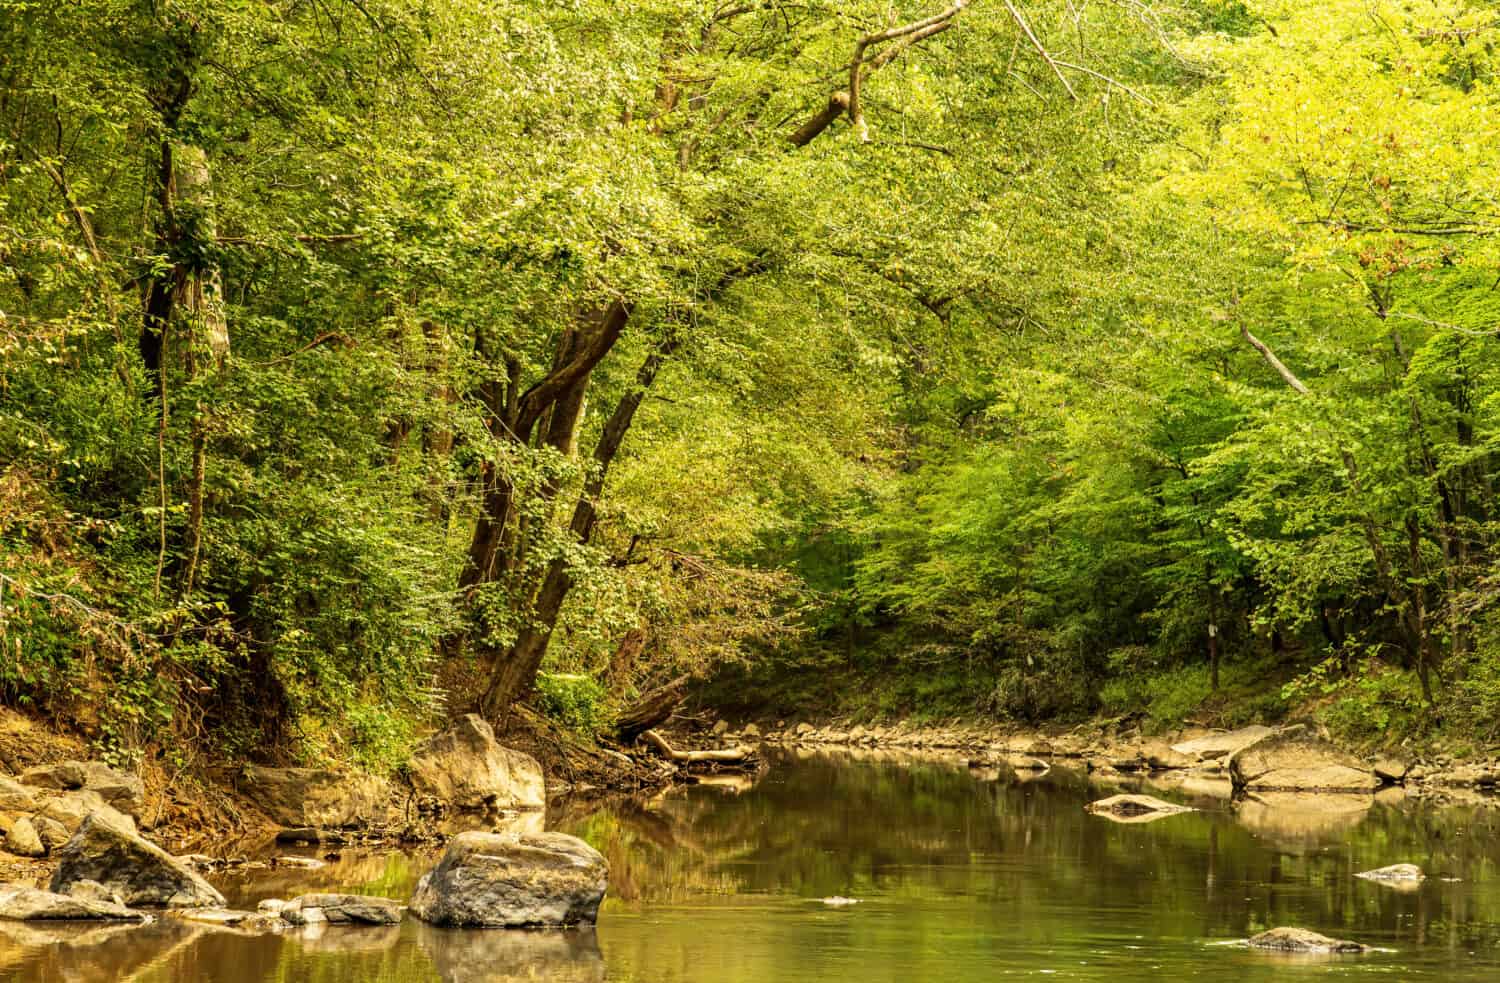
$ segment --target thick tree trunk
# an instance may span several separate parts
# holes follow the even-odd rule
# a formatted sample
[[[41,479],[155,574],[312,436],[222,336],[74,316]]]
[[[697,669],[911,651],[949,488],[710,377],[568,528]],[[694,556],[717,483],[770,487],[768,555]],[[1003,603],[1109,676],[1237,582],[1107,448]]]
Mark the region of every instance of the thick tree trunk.
[[[623,742],[628,744],[641,734],[665,722],[682,702],[685,697],[688,677],[684,676],[645,694],[628,707],[621,711],[616,720],[616,735]]]

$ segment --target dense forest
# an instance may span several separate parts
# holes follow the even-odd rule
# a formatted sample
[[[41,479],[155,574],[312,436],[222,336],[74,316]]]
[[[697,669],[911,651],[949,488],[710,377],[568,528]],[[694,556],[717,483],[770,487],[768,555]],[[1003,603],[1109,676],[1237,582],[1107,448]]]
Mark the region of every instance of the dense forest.
[[[686,676],[709,703],[780,715],[966,716],[1030,721],[1136,716],[1152,722],[1276,718],[1307,710],[1353,741],[1448,732],[1479,743],[1500,735],[1500,585],[1493,568],[1500,472],[1500,15],[1481,0],[533,0],[0,0],[0,702],[75,729],[114,761],[161,754],[393,765],[435,720],[475,707],[494,719],[520,701],[578,731],[599,732],[638,693]]]

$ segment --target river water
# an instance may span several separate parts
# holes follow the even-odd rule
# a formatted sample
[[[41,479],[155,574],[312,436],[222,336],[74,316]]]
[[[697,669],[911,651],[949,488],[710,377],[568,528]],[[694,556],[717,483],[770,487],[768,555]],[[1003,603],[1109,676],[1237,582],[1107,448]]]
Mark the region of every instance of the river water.
[[[552,817],[552,825],[588,839],[611,860],[611,885],[596,930],[546,933],[435,929],[412,921],[391,928],[327,928],[319,934],[247,935],[164,920],[149,926],[74,927],[0,922],[0,980],[285,983],[552,981],[559,983],[797,983],[811,981],[966,983],[1002,979],[1133,981],[1340,979],[1491,981],[1500,979],[1500,809],[1356,798],[1233,803],[1213,784],[1148,790],[1203,810],[1146,823],[1120,823],[1083,812],[1089,799],[1110,793],[1064,767],[1027,781],[969,769],[961,763],[788,754],[755,783],[690,786],[652,799]],[[237,906],[313,890],[337,889],[405,899],[433,855],[350,856],[317,871],[274,871],[218,881]],[[1247,950],[1232,943],[1276,924],[1300,926],[1379,947],[1355,957],[1290,957]],[[1399,862],[1419,863],[1430,875],[1418,889],[1404,892],[1353,877],[1357,871]],[[857,898],[858,904],[828,906],[827,897]]]

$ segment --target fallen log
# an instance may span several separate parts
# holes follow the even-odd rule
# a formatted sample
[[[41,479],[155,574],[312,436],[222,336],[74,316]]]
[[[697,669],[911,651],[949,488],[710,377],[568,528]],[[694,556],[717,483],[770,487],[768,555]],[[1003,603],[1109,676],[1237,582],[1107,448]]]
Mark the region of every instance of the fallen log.
[[[653,748],[664,757],[671,761],[690,764],[701,763],[739,764],[750,760],[754,752],[744,747],[725,749],[686,751],[676,749],[663,737],[652,730],[647,730],[639,735],[639,739]]]
[[[627,744],[643,733],[666,721],[685,698],[688,677],[683,676],[645,694],[633,704],[622,711],[617,717],[615,726],[617,738]]]

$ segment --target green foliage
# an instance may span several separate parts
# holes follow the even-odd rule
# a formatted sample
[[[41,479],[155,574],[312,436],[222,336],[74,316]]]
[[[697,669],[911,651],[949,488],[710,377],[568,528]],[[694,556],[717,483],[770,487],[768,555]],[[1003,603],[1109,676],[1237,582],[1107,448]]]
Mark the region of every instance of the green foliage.
[[[602,733],[609,722],[608,694],[602,684],[588,676],[572,674],[558,674],[542,673],[537,678],[537,703],[541,712],[569,728],[583,734],[594,735]]]

